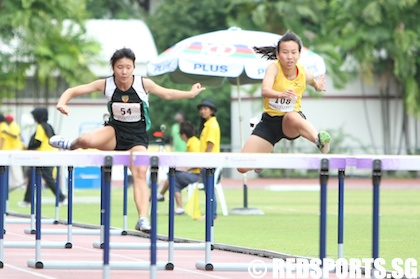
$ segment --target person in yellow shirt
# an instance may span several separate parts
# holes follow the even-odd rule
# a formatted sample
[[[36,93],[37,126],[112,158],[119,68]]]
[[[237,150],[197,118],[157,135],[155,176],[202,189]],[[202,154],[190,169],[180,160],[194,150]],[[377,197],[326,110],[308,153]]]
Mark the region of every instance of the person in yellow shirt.
[[[221,134],[220,127],[218,121],[216,117],[217,108],[215,102],[211,99],[207,98],[203,98],[201,103],[197,107],[199,111],[201,118],[201,122],[199,131],[200,137],[200,152],[207,152],[220,153],[220,144]],[[217,197],[215,193],[213,196],[213,217],[215,221],[217,218]],[[202,168],[201,174],[201,178],[204,185],[206,188],[206,170]],[[202,218],[205,219],[205,217]]]
[[[180,168],[175,171],[175,199],[176,205],[175,214],[180,215],[184,214],[185,212],[183,208],[182,196],[181,191],[190,184],[198,182],[200,175],[200,168],[180,169]],[[180,124],[180,136],[186,143],[187,152],[200,152],[200,142],[195,133],[194,127],[190,121],[185,121]],[[164,196],[169,188],[169,180],[167,179],[164,183],[160,192],[157,197],[158,201],[164,201]]]
[[[45,108],[35,108],[31,113],[34,119],[37,123],[36,130],[29,141],[27,149],[29,150],[46,151],[52,151],[56,149],[49,144],[49,138],[55,135],[54,129],[48,122],[48,110]],[[65,205],[67,201],[66,196],[62,192],[60,188],[58,192],[56,192],[56,182],[53,176],[54,167],[53,166],[49,167],[42,167],[42,177],[45,181],[46,185],[56,196],[58,195],[60,205]],[[26,190],[23,201],[17,204],[22,207],[26,207],[30,206],[31,202],[32,184],[29,178]],[[28,178],[32,177],[31,176],[31,172],[29,168],[28,173]]]
[[[310,85],[317,91],[325,91],[325,76],[323,75],[315,79],[313,72],[298,64],[302,47],[301,39],[294,32],[288,32],[281,37],[276,46],[254,47],[255,52],[260,54],[270,60],[277,60],[268,66],[262,84],[263,108],[263,113],[260,121],[255,127],[242,149],[241,153],[268,153],[272,152],[274,145],[282,139],[294,140],[302,136],[316,145],[322,153],[328,153],[330,144],[330,135],[325,131],[318,132],[306,118],[301,109],[301,102],[303,93],[306,89],[306,84]],[[238,168],[239,173],[245,173],[252,169],[246,168]],[[258,174],[262,169],[255,169]]]
[[[2,131],[6,130],[7,128],[7,124],[5,120],[5,116],[4,115],[0,113],[0,150],[3,150],[3,147],[5,139],[4,138],[5,136]]]
[[[20,127],[14,120],[14,118],[12,114],[7,114],[5,117],[5,121],[6,125],[3,126],[2,132],[4,139],[3,150],[22,150],[23,148],[23,143],[21,137],[21,131]]]
[[[3,139],[2,150],[22,150],[24,146],[21,136],[20,126],[15,122],[12,114],[7,114],[5,117],[5,124],[1,130]],[[25,185],[22,166],[13,165],[9,167],[9,191],[11,191],[22,187]]]

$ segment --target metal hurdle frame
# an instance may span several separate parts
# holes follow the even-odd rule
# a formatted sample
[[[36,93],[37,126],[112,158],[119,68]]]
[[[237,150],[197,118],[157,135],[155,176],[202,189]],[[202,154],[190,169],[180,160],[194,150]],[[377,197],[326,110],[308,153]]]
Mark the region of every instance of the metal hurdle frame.
[[[32,234],[35,234],[35,209],[34,205],[35,195],[35,189],[36,188],[32,187],[31,198],[30,219],[5,219],[5,224],[23,224],[30,223],[30,228],[29,232]],[[58,198],[56,196],[55,202],[56,208],[55,215],[54,219],[50,218],[46,219],[42,218],[41,222],[47,224],[58,224],[59,215]],[[31,166],[31,176],[29,179],[34,187],[35,181],[35,168]],[[6,195],[6,202],[5,213],[7,216],[9,209],[9,193],[7,190]],[[8,185],[8,166],[6,166],[6,178],[5,182],[6,188]],[[56,191],[58,191],[60,184],[59,179],[57,179],[56,184]],[[60,174],[60,168],[57,168],[57,178]]]
[[[347,158],[330,155],[323,159],[318,155],[303,157],[298,157],[295,155],[283,156],[284,161],[277,165],[278,168],[293,168],[320,169],[321,195],[321,199],[325,202],[320,202],[325,205],[321,207],[320,232],[320,258],[323,262],[326,257],[325,253],[326,249],[326,205],[328,173],[331,162],[332,168],[345,169]],[[259,167],[263,167],[268,168],[272,166],[274,154],[265,154],[256,158],[251,158],[246,154],[236,154],[230,153],[229,155],[217,154],[206,157],[206,161],[197,167],[207,168],[207,185],[214,185],[214,179],[211,171],[215,166],[218,167],[222,163],[224,167],[248,167],[252,168]],[[202,270],[237,271],[248,271],[248,266],[241,263],[211,263],[212,236],[211,232],[212,228],[213,218],[207,218],[205,223],[206,227],[205,248],[205,261],[200,261],[196,262],[196,268]],[[201,155],[187,154],[180,154],[181,156],[177,157],[172,154],[156,154],[160,159],[160,166],[180,167],[189,166],[191,161],[200,162],[195,158]],[[212,186],[206,188],[206,216],[212,216]],[[135,158],[134,163],[138,163]]]
[[[34,196],[38,191],[42,192],[41,185],[42,178],[41,175],[41,168],[32,167],[31,174],[31,180],[33,184],[32,191],[32,197],[31,210],[35,211],[34,210],[35,206],[40,206],[41,202],[35,202],[38,198]],[[36,237],[35,241],[11,241],[3,242],[2,247],[7,248],[36,248],[38,239]],[[71,248],[68,242],[64,243],[56,242],[46,242],[38,244],[43,248],[59,248],[57,249]],[[8,180],[7,171],[3,174],[4,178],[2,179],[4,187],[0,186],[4,188],[4,199],[2,196],[0,199],[3,201],[7,196]],[[36,226],[41,223],[48,224],[59,224],[54,222],[43,222],[44,220],[51,221],[47,219],[41,219],[36,222],[35,215],[31,215],[31,225]],[[6,212],[5,210],[6,202],[2,202],[3,206],[3,210],[0,213],[4,218]],[[3,231],[5,234],[6,230],[4,229],[6,221],[5,223],[5,217],[3,220]],[[31,230],[35,233],[35,228]],[[56,206],[58,200],[56,197]],[[22,221],[17,223],[23,223]],[[5,237],[3,235],[2,239]]]
[[[104,229],[102,215],[100,219],[100,229],[73,229],[72,215],[73,211],[73,202],[74,180],[73,178],[74,174],[74,166],[68,166],[67,193],[68,200],[67,217],[67,229],[43,229],[43,234],[50,235],[68,235],[68,242],[71,243],[71,235],[100,235],[100,242],[103,246],[103,231]],[[124,189],[123,212],[123,228],[119,229],[113,228],[110,233],[113,235],[127,235],[127,186],[128,188],[127,179],[127,168],[125,165],[124,168],[125,173],[124,180]],[[36,230],[32,227],[24,230],[25,233],[30,234],[35,234]],[[58,201],[56,198],[56,208],[58,208]],[[103,209],[102,200],[101,198],[101,210]],[[57,220],[55,224],[59,224]],[[103,174],[102,170],[101,172],[102,176]],[[103,182],[103,178],[101,181]]]
[[[101,198],[103,198],[103,209],[101,213],[104,227],[104,232],[103,237],[104,243],[103,248],[103,262],[97,261],[86,261],[82,262],[76,261],[43,261],[41,258],[41,247],[40,243],[41,235],[41,223],[37,222],[36,233],[37,237],[37,242],[35,254],[35,259],[29,259],[27,262],[28,267],[39,269],[103,269],[103,278],[109,278],[109,271],[112,269],[137,270],[151,270],[151,274],[155,274],[153,278],[156,276],[156,270],[160,269],[165,270],[165,263],[156,262],[156,250],[154,249],[156,242],[156,238],[151,238],[151,263],[127,262],[109,262],[110,216],[110,197],[111,179],[112,167],[115,156],[117,159],[117,163],[129,164],[130,156],[125,155],[124,159],[123,157],[118,155],[113,156],[107,155],[104,158],[102,171],[103,171],[102,179],[104,179],[101,191]],[[157,187],[157,166],[158,158],[153,156],[150,163],[152,171],[156,169],[156,174],[152,178],[152,189]],[[156,210],[152,215],[152,231],[155,230],[154,233],[156,236]],[[36,217],[38,222],[40,215],[41,206],[37,204]],[[41,197],[40,188],[37,192],[37,198]]]
[[[168,261],[165,265],[165,270],[173,270],[175,266],[174,263],[174,250],[205,250],[207,244],[203,243],[175,243],[174,238],[174,200],[175,168],[169,166],[169,198],[168,239],[166,243],[155,243],[155,249],[160,250],[168,250]],[[151,249],[151,244],[143,243],[121,243],[111,242],[109,245],[110,249],[116,249],[139,250],[147,250]],[[103,248],[103,241],[99,242],[94,242],[93,245],[94,248]],[[153,200],[153,190],[152,188],[151,200],[152,208],[154,203]],[[157,199],[155,208],[157,212],[157,210]],[[153,207],[150,212],[153,213]]]
[[[379,258],[379,184],[382,170],[419,170],[419,166],[415,164],[420,156],[355,156],[351,157],[328,155],[308,155],[296,154],[292,155],[260,154],[251,158],[248,154],[232,153],[228,154],[206,154],[206,162],[201,162],[197,159],[201,154],[173,154],[133,153],[130,157],[130,164],[139,165],[151,165],[153,170],[157,170],[159,165],[175,167],[189,166],[191,161],[198,162],[198,167],[207,168],[212,168],[216,166],[253,168],[258,167],[267,168],[272,167],[274,161],[278,168],[320,169],[321,202],[327,198],[327,188],[328,172],[330,168],[336,168],[343,171],[346,166],[354,166],[360,169],[371,169],[373,186],[372,255],[374,259]],[[206,262],[196,262],[196,268],[207,270],[243,270],[237,263],[211,263],[210,258],[209,241],[206,233]],[[152,207],[151,256],[152,269],[158,267],[156,261],[156,194],[152,198]],[[321,205],[320,230],[320,259],[325,260],[325,236],[321,236],[326,232],[326,205]],[[3,257],[4,209],[4,186],[0,192],[1,196],[0,217],[0,252],[0,261]],[[60,265],[66,268],[98,268],[98,263],[87,266],[68,263]],[[0,183],[4,184],[5,167],[0,167]],[[156,193],[156,179],[152,179],[152,195]],[[105,234],[109,229],[109,224],[105,223]],[[125,269],[131,268],[123,264],[119,266]],[[89,163],[98,164],[98,158]],[[102,266],[107,267],[111,266],[106,264],[104,255],[104,262]],[[41,165],[45,164],[44,160],[39,159]],[[210,222],[206,220],[206,231]],[[208,183],[213,182],[210,175]],[[41,222],[37,222],[37,226],[41,226]],[[344,171],[341,177],[344,181]],[[206,212],[210,205],[206,205]],[[110,189],[108,184],[105,190]],[[110,214],[109,210],[104,213]],[[16,160],[19,160],[19,155]]]
[[[356,159],[356,167],[360,169],[368,169],[372,170],[372,188],[373,192],[372,203],[372,258],[375,259],[379,258],[379,249],[380,243],[379,239],[380,221],[380,183],[383,170],[391,170],[395,171],[399,170],[414,171],[419,171],[420,167],[418,164],[419,156],[384,155],[382,156],[358,156]],[[373,267],[371,275],[375,279],[375,270]]]

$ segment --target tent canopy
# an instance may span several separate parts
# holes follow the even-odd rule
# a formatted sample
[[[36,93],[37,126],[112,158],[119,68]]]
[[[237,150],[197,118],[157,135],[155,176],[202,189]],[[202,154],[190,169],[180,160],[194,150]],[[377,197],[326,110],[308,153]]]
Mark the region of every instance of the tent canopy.
[[[113,54],[116,50],[125,47],[132,49],[136,56],[136,67],[135,74],[146,75],[146,64],[156,57],[158,55],[154,39],[147,25],[141,20],[122,20],[92,19],[86,21],[87,37],[96,40],[101,44],[102,48],[101,52],[99,56],[100,60],[104,62],[103,65],[92,65],[91,69],[93,73],[99,77],[105,77],[113,74],[110,66],[109,61]]]

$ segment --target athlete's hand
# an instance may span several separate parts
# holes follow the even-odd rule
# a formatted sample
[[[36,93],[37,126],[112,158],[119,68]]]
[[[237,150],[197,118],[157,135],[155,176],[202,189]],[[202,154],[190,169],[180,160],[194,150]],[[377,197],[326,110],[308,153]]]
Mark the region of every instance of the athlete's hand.
[[[56,104],[58,105],[56,106],[57,110],[61,112],[63,114],[68,115],[69,111],[69,109],[67,105]]]
[[[297,99],[297,95],[295,91],[292,89],[288,89],[283,92],[284,98],[288,99],[295,100]]]
[[[192,86],[190,91],[193,95],[194,98],[196,96],[200,93],[207,88],[203,87],[202,88],[200,83],[197,83]]]
[[[323,75],[319,76],[317,79],[313,80],[315,81],[315,90],[319,92],[320,91],[326,91],[325,86],[325,75]]]

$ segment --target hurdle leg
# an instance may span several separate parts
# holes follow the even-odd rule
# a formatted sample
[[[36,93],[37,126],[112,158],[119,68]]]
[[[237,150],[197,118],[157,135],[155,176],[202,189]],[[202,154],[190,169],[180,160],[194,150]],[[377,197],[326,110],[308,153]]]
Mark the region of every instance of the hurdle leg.
[[[327,183],[328,179],[329,163],[328,159],[321,159],[320,178],[320,249],[320,259],[323,266],[326,257],[326,245],[327,223]],[[327,274],[322,274],[322,278],[326,278]]]
[[[372,234],[372,256],[373,260],[379,258],[379,217],[380,219],[379,212],[380,190],[381,169],[382,167],[381,160],[373,160],[373,171],[372,175],[373,189],[373,211]],[[375,270],[373,267],[372,272],[372,278],[376,278],[375,274]]]
[[[168,213],[169,211],[168,228],[168,259],[167,270],[173,270],[174,268],[174,230],[174,210],[175,202],[174,204],[175,186],[175,168],[170,167],[172,168],[169,168],[169,208]]]
[[[212,227],[214,223],[213,203],[214,187],[214,178],[213,174],[215,169],[206,168],[206,182],[205,186],[206,196],[206,203],[205,226],[205,262],[196,262],[196,268],[203,270],[210,271],[214,270],[214,266],[211,262],[211,257],[212,243],[213,237],[212,235],[213,231]]]
[[[103,261],[103,278],[105,279],[109,278],[110,269],[109,260],[109,254],[110,232],[109,234],[110,226],[110,196],[111,198],[110,192],[112,168],[113,158],[110,156],[106,156],[103,169],[104,187],[103,192],[104,190],[104,196],[103,194],[104,199],[103,204],[104,202],[104,213],[103,217],[104,229],[104,238]]]
[[[105,185],[104,170],[102,165],[101,167],[101,191],[100,210],[100,247],[103,248],[104,244],[104,230],[105,232],[104,223],[104,207],[105,193],[104,188],[105,190]]]
[[[125,165],[123,169],[124,173],[123,190],[123,229],[121,233],[121,235],[127,235],[128,221],[128,201],[127,203],[128,197],[128,167],[126,166]]]
[[[156,156],[150,157],[150,163],[151,169],[150,173],[151,179],[151,226],[150,237],[150,278],[156,278],[157,276],[157,245],[156,246],[157,238],[157,187],[159,158]]]
[[[73,205],[73,196],[74,182],[73,178],[74,172],[74,167],[72,166],[68,166],[68,170],[67,189],[67,198],[68,202],[67,215],[68,215],[67,222],[67,241],[66,248],[71,248],[72,246],[72,229]]]
[[[42,190],[42,171],[41,167],[36,167],[35,170],[36,174],[35,179],[35,184],[34,184],[36,192],[36,196],[35,201],[36,205],[35,222],[35,230],[36,238],[35,236],[36,241],[35,250],[35,268],[43,268],[43,265],[41,259],[41,215],[42,217],[41,208],[41,204],[42,196],[41,198]]]
[[[29,179],[30,179],[30,184],[32,185],[31,192],[31,205],[30,209],[31,213],[30,217],[31,221],[30,226],[30,234],[34,234],[36,233],[35,226],[35,203],[36,197],[35,199],[36,193],[35,189],[36,183],[36,176],[35,167],[31,167],[31,175]]]
[[[4,266],[3,260],[4,256],[4,235],[5,231],[4,229],[5,201],[5,195],[6,189],[7,183],[6,185],[5,177],[6,167],[4,166],[0,166],[0,268],[3,268]]]
[[[56,193],[55,198],[55,220],[54,218],[53,224],[58,224],[59,216],[59,194],[61,191],[60,186],[61,182],[60,177],[61,169],[58,165],[56,168],[57,170],[56,174],[56,178],[55,193]]]
[[[343,169],[339,169],[338,174],[338,258],[344,258],[344,186],[345,170]]]

